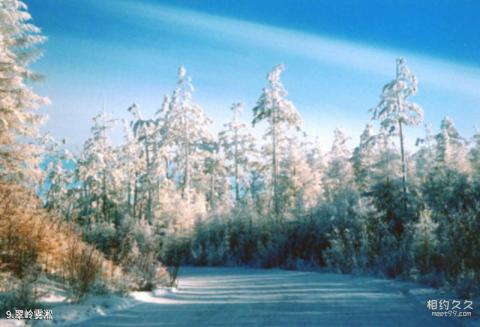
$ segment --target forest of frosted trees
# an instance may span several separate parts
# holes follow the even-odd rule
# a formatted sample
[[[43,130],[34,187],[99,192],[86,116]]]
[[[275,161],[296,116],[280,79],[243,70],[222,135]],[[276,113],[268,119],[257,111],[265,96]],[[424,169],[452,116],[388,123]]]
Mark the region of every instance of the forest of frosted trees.
[[[180,265],[202,265],[272,267],[292,269],[319,269],[344,273],[359,273],[415,280],[434,286],[446,286],[465,296],[480,292],[480,130],[470,140],[460,136],[451,118],[443,118],[435,132],[424,119],[421,105],[413,102],[419,83],[402,58],[392,63],[391,80],[378,86],[379,102],[371,104],[371,117],[361,135],[352,137],[337,129],[333,131],[333,144],[323,153],[318,142],[302,132],[300,110],[289,100],[286,88],[282,83],[283,65],[275,66],[269,73],[254,108],[246,108],[240,101],[231,104],[231,117],[217,136],[210,131],[211,122],[195,99],[192,80],[185,67],[179,68],[175,87],[159,104],[154,116],[145,117],[137,104],[127,105],[130,119],[111,117],[101,110],[93,119],[90,135],[78,153],[69,153],[67,145],[37,131],[43,118],[34,111],[49,100],[36,95],[29,85],[41,77],[28,68],[39,54],[36,45],[46,40],[31,23],[26,8],[19,0],[7,0],[0,6],[0,289],[16,300],[31,301],[34,285],[43,277],[61,281],[79,297],[93,289],[118,290],[152,289],[164,282],[173,284]],[[413,149],[405,146],[404,141],[412,126],[425,131]],[[125,134],[120,144],[110,139],[111,130],[122,127]]]

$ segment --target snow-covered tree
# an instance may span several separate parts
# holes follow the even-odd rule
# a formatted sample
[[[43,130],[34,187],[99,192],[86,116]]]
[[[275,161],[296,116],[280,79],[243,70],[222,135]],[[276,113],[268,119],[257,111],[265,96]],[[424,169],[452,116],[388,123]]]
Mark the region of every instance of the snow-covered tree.
[[[206,157],[203,164],[204,170],[204,186],[203,193],[205,191],[210,211],[225,212],[231,208],[231,194],[229,188],[227,167],[221,155],[220,150],[218,145],[216,145],[214,150]]]
[[[219,141],[224,154],[229,172],[229,175],[233,177],[233,188],[235,195],[235,200],[238,202],[243,194],[245,194],[247,186],[247,174],[252,155],[255,150],[255,146],[254,139],[247,129],[247,125],[240,120],[240,115],[243,109],[243,105],[240,103],[234,103],[231,109],[233,112],[233,117],[231,121],[224,125],[225,129],[219,133]]]
[[[58,142],[49,136],[44,143],[48,144],[44,152],[46,159],[46,166],[44,169],[44,179],[43,183],[45,202],[45,207],[49,210],[53,210],[61,214],[65,219],[70,220],[72,217],[72,213],[76,198],[73,195],[73,185],[75,176],[74,172],[75,158],[65,147],[65,140]]]
[[[254,126],[263,121],[267,121],[268,125],[267,131],[265,137],[270,139],[269,147],[266,149],[268,154],[271,158],[271,178],[273,207],[273,211],[276,216],[280,215],[279,188],[279,164],[283,155],[280,151],[281,144],[286,141],[286,137],[289,131],[293,128],[299,129],[301,121],[300,115],[292,102],[286,98],[288,94],[280,79],[282,73],[284,69],[284,65],[277,65],[267,76],[268,84],[264,89],[253,110],[254,117],[253,122]]]
[[[402,170],[403,196],[406,202],[407,185],[406,178],[407,178],[405,153],[404,144],[404,127],[418,125],[423,121],[423,111],[421,107],[415,103],[408,101],[408,98],[417,92],[418,83],[416,78],[407,67],[404,59],[397,59],[396,64],[396,78],[389,83],[385,85],[380,96],[380,101],[378,105],[371,110],[373,113],[373,119],[380,121],[381,126],[384,131],[390,135],[399,135]]]
[[[339,188],[350,184],[353,180],[353,169],[350,161],[351,153],[347,146],[347,143],[349,139],[340,129],[334,129],[334,138],[331,150],[328,154],[328,166],[325,172],[324,179],[324,185],[327,192],[332,192]]]
[[[140,197],[144,196],[145,202],[143,215],[151,224],[154,219],[154,214],[158,189],[160,181],[165,174],[160,158],[159,151],[161,146],[156,138],[159,129],[157,120],[144,118],[138,106],[134,103],[128,110],[133,116],[131,123],[133,134],[137,143],[138,159],[137,163],[139,163],[136,170],[136,189],[135,206],[139,203]],[[139,211],[135,207],[135,212]]]
[[[442,120],[439,133],[435,135],[434,153],[435,158],[433,167],[422,184],[422,199],[432,210],[434,219],[440,217],[443,221],[445,216],[456,215],[456,211],[462,211],[459,215],[463,215],[465,210],[474,203],[469,195],[473,190],[469,191],[470,186],[469,177],[469,172],[468,152],[465,139],[460,136],[453,123],[450,119],[446,118]],[[456,224],[452,220],[449,224]]]
[[[321,144],[318,138],[311,140],[307,138],[304,142],[305,144],[305,152],[308,164],[310,168],[311,175],[310,180],[311,180],[309,189],[313,200],[314,197],[314,202],[321,202],[324,198],[324,191],[323,178],[326,168],[327,164],[325,161],[325,157],[322,152],[321,148]]]
[[[358,266],[356,254],[363,227],[361,218],[362,212],[360,208],[360,196],[355,185],[355,179],[351,156],[351,152],[348,147],[347,143],[349,139],[341,130],[335,128],[333,144],[327,155],[328,163],[323,176],[323,183],[325,195],[325,201],[318,204],[323,217],[328,224],[328,236],[331,243],[329,248],[324,255],[328,265],[345,272],[349,272]]]
[[[145,166],[140,155],[142,147],[135,137],[131,125],[127,120],[123,120],[124,143],[115,149],[115,155],[117,159],[118,166],[118,170],[122,172],[120,186],[120,191],[124,198],[126,212],[130,217],[137,218],[138,208],[139,188],[138,181],[139,177],[144,170]]]
[[[367,124],[365,128],[360,137],[360,144],[355,148],[352,156],[352,160],[355,178],[356,183],[360,190],[364,192],[368,190],[372,183],[372,173],[374,166],[376,160],[378,160],[378,155],[376,151],[375,144],[375,136],[373,132],[373,127],[371,124]]]
[[[38,28],[31,23],[31,16],[27,11],[27,7],[23,2],[16,0],[5,0],[0,2],[0,177],[7,177],[29,182],[36,181],[39,177],[39,171],[38,166],[40,158],[39,148],[36,143],[38,135],[38,127],[44,119],[35,110],[48,102],[48,99],[39,96],[27,85],[27,81],[35,81],[41,78],[28,67],[40,56],[37,46],[45,41]]]
[[[320,176],[315,174],[315,166],[310,165],[309,161],[308,152],[306,141],[293,136],[288,138],[282,151],[286,154],[280,165],[280,194],[282,201],[282,207],[294,209],[294,213],[298,215],[313,207],[319,199],[320,189],[320,181],[313,178]]]
[[[466,140],[460,136],[453,122],[450,118],[446,117],[441,121],[440,132],[435,136],[437,147],[436,163],[440,166],[458,170],[465,173],[468,169],[468,151],[466,145]]]
[[[425,137],[417,139],[416,144],[418,148],[417,152],[415,154],[415,172],[418,179],[422,182],[433,168],[435,164],[435,143],[434,145],[435,138],[432,132],[430,125],[425,125]]]
[[[173,154],[172,163],[172,167],[176,172],[175,176],[182,192],[183,198],[188,199],[193,188],[195,179],[197,179],[201,173],[203,164],[203,160],[207,153],[212,151],[213,138],[208,128],[211,123],[210,119],[205,116],[201,107],[193,101],[192,97],[194,89],[190,78],[187,74],[186,70],[183,66],[179,68],[177,85],[173,93],[166,104],[162,119],[163,123],[164,146],[170,148],[169,152]]]
[[[373,136],[374,150],[378,156],[374,163],[373,175],[375,182],[379,182],[401,178],[401,157],[398,153],[398,149],[395,144],[391,136],[383,130],[381,129]]]
[[[271,200],[271,193],[270,193],[267,185],[269,178],[268,174],[270,162],[266,163],[262,151],[265,148],[260,148],[259,144],[255,142],[254,151],[250,156],[247,173],[247,191],[249,195],[247,201],[254,205],[257,212],[263,212],[271,207],[268,202]]]
[[[82,191],[83,211],[82,215],[88,218],[94,218],[101,221],[110,222],[112,218],[112,214],[110,208],[112,204],[119,201],[116,191],[120,178],[116,170],[117,165],[113,147],[108,137],[108,133],[114,125],[114,121],[107,116],[105,111],[93,118],[94,123],[91,129],[91,137],[85,142],[83,150],[80,155],[77,162],[77,177],[81,184]]]

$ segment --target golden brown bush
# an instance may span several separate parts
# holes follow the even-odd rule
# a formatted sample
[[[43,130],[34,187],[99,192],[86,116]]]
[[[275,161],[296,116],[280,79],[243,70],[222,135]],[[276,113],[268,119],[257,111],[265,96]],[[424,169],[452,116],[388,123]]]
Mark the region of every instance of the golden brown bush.
[[[72,225],[60,219],[44,209],[39,199],[34,193],[22,186],[12,183],[0,181],[0,274],[10,274],[17,278],[24,278],[27,273],[31,274],[33,268],[61,278],[70,286],[76,295],[81,296],[86,292],[97,279],[111,280],[118,269],[112,263],[108,261],[93,247],[83,241]]]

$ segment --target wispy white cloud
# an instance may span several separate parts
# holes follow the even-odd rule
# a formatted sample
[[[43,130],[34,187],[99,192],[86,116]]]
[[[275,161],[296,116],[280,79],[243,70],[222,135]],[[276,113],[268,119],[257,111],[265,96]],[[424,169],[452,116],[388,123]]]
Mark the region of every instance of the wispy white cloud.
[[[143,4],[128,0],[120,2],[108,2],[108,9],[127,19],[152,27],[156,24],[166,25],[173,29],[178,29],[184,32],[221,39],[225,42],[248,44],[259,49],[271,49],[298,56],[324,64],[337,66],[367,73],[391,77],[394,59],[400,56],[405,57],[414,71],[419,77],[421,83],[445,90],[476,96],[480,95],[480,68],[468,66],[418,54],[406,50],[384,49],[356,43],[261,24],[170,7],[158,4]]]

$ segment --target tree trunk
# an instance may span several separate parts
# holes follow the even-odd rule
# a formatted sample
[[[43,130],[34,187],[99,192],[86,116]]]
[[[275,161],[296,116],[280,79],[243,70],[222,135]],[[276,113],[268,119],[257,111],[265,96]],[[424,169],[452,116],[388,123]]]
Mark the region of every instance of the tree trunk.
[[[277,124],[275,115],[276,111],[274,107],[272,114],[272,174],[273,192],[273,196],[274,214],[277,219],[279,215],[279,209],[277,189],[278,185],[277,184],[277,176],[278,172],[277,163],[277,145],[276,124]]]
[[[108,215],[107,201],[108,201],[107,191],[106,182],[106,171],[103,171],[102,182],[102,212],[104,221],[109,222]]]
[[[134,192],[133,209],[133,218],[135,219],[137,216],[138,195],[138,187],[137,183],[138,179],[138,173],[136,170],[134,180]]]
[[[151,169],[150,154],[148,146],[148,140],[146,134],[145,136],[145,146],[146,160],[146,164],[147,182],[146,180],[147,188],[147,204],[146,217],[148,222],[152,224],[152,190],[151,177],[152,179],[151,173]]]
[[[214,197],[215,189],[215,178],[214,171],[211,172],[210,181],[210,197],[211,209],[215,209],[215,201]]]
[[[127,209],[128,215],[130,215],[132,214],[131,191],[132,193],[131,180],[131,176],[130,172],[128,172],[127,176]]]
[[[235,129],[235,134],[234,139],[235,145],[234,149],[235,155],[234,153],[235,169],[235,199],[237,203],[239,200],[239,181],[238,170],[239,172],[238,165],[239,167],[238,158],[238,132],[236,127]]]
[[[399,124],[399,131],[400,143],[401,151],[402,171],[402,180],[403,194],[404,212],[405,216],[407,213],[407,195],[406,170],[406,166],[404,148],[404,143],[403,132],[402,123],[400,119]]]
[[[182,191],[182,198],[187,199],[188,195],[188,191],[190,182],[190,174],[189,149],[187,141],[186,143],[185,141],[185,162],[184,177],[184,181]]]
[[[187,112],[186,113],[186,108],[183,108],[183,116],[185,127],[184,141],[185,161],[184,180],[184,184],[182,190],[182,198],[189,200],[190,175],[190,136]]]

